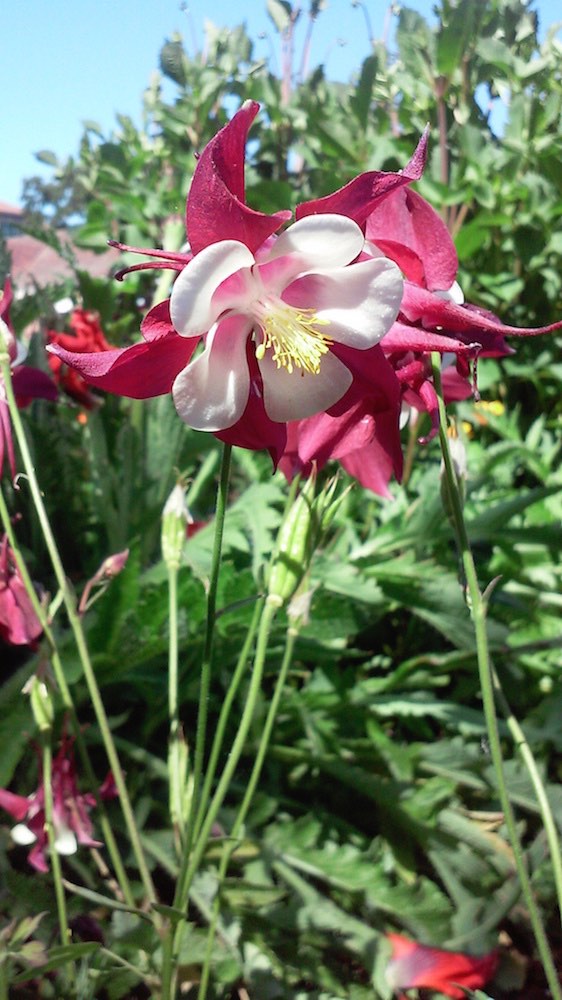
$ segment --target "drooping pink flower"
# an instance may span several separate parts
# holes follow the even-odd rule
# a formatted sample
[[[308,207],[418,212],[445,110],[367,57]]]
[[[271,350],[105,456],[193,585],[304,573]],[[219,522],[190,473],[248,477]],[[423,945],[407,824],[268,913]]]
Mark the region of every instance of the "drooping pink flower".
[[[42,633],[42,626],[38,619],[15,561],[7,536],[5,534],[0,541],[0,638],[11,645],[32,645]]]
[[[463,953],[448,951],[422,945],[399,934],[389,933],[387,937],[392,947],[392,954],[386,968],[386,978],[389,986],[395,991],[404,989],[419,988],[435,990],[457,1000],[462,1000],[466,995],[462,987],[473,989],[484,987],[492,978],[496,970],[499,956],[496,950],[480,957],[473,957]]]
[[[78,789],[76,768],[72,738],[64,735],[59,750],[52,763],[53,822],[55,838],[55,848],[62,856],[76,853],[78,845],[98,847],[103,845],[92,837],[93,828],[89,813],[96,804],[96,797],[90,793],[83,794]],[[48,840],[45,828],[45,805],[43,784],[41,779],[37,790],[27,797],[17,795],[5,789],[0,789],[0,804],[17,822],[11,832],[12,838],[17,844],[24,846],[33,845],[27,860],[37,871],[44,872],[48,871]],[[98,790],[98,794],[101,799],[113,798],[117,793],[113,779],[110,773]]]
[[[122,394],[145,397],[171,390],[179,416],[192,427],[208,431],[246,447],[268,447],[278,458],[285,443],[285,422],[303,419],[338,404],[352,385],[356,363],[349,365],[347,354],[359,357],[379,342],[395,320],[403,291],[400,270],[377,250],[366,245],[362,229],[354,219],[328,212],[310,219],[302,218],[279,235],[275,235],[291,213],[265,214],[251,210],[244,201],[244,150],[248,131],[259,105],[248,101],[207,146],[198,161],[187,202],[186,224],[190,253],[177,255],[155,250],[156,261],[134,267],[165,266],[178,271],[169,304],[161,303],[149,312],[141,328],[145,342],[123,350],[79,355],[53,343],[49,350],[93,385]],[[192,357],[199,343],[202,352]]]
[[[99,314],[92,310],[74,309],[70,317],[69,323],[72,333],[66,333],[48,329],[46,335],[48,343],[58,345],[71,351],[82,353],[97,353],[111,350],[111,346],[107,341],[100,325]],[[48,354],[48,362],[56,384],[68,396],[87,409],[92,409],[100,402],[89,390],[87,382],[78,372],[64,364],[61,358],[53,354]]]
[[[422,197],[408,187],[422,175],[425,159],[425,136],[405,170],[399,174],[374,171],[360,175],[332,195],[297,206],[297,220],[324,212],[339,213],[356,221],[364,230],[366,239],[400,267],[406,281],[398,318],[379,344],[399,383],[402,404],[430,414],[433,434],[438,428],[438,408],[430,357],[434,351],[443,355],[442,381],[445,402],[469,398],[476,382],[470,367],[480,357],[511,354],[505,336],[527,336],[550,332],[562,327],[561,321],[546,327],[526,329],[507,326],[489,311],[465,303],[457,281],[458,261],[454,244],[442,219]],[[305,474],[314,461],[320,468],[329,458],[336,459],[363,485],[380,494],[388,495],[388,484],[393,472],[399,478],[402,458],[396,454],[396,427],[392,421],[392,410],[374,406],[368,394],[340,421],[325,413],[289,426],[288,442],[279,466],[290,476],[298,471]]]
[[[7,277],[0,293],[0,348],[6,347],[10,362],[13,389],[17,404],[22,409],[34,398],[57,399],[56,387],[46,373],[39,369],[22,364],[23,356],[15,337],[10,320],[10,309],[13,299],[11,283]],[[7,454],[12,476],[15,477],[15,459],[9,411],[4,381],[0,372],[0,477],[3,470],[4,459]]]
[[[394,367],[407,403],[430,413],[434,430],[437,426],[437,404],[430,366],[430,354],[434,351],[454,358],[455,366],[446,369],[444,390],[450,399],[467,398],[471,393],[470,362],[479,357],[499,357],[513,352],[504,339],[508,336],[532,336],[553,331],[562,327],[562,321],[543,327],[525,329],[506,325],[488,310],[466,303],[457,281],[458,260],[454,244],[445,224],[429,203],[406,185],[393,191],[369,211],[365,224],[365,235],[388,257],[397,263],[405,277],[404,294],[397,320],[382,342],[383,351]],[[344,189],[333,196],[332,210],[338,211],[338,202],[347,213]]]

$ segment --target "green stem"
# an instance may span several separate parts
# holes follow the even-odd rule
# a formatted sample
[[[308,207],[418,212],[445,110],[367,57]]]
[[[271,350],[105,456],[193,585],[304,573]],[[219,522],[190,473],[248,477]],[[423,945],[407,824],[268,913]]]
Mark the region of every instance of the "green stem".
[[[116,878],[124,900],[134,909],[135,905],[132,891],[103,801],[97,795],[97,781],[83,737],[75,706],[67,682],[54,635],[47,617],[45,609],[40,602],[19,549],[1,488],[0,489],[0,519],[7,536],[20,575],[35,612],[42,626],[44,635],[51,648],[51,661],[63,704],[70,717],[73,733],[90,789],[97,799],[103,836],[112,862]]]
[[[168,764],[170,813],[172,824],[179,848],[183,837],[183,802],[185,791],[184,770],[181,765],[182,746],[178,704],[178,607],[177,582],[178,572],[177,567],[169,565],[168,570],[169,617],[168,687],[168,702],[170,726],[169,735]]]
[[[186,829],[186,841],[183,847],[181,865],[175,892],[174,905],[176,909],[186,909],[187,897],[182,888],[186,881],[194,835],[195,820],[198,814],[206,737],[212,661],[213,642],[216,619],[216,604],[230,473],[232,447],[224,443],[216,504],[214,541],[207,601],[206,627],[204,647],[201,668],[197,724],[192,779],[192,795]],[[174,990],[175,971],[173,965],[176,926],[172,924],[168,928],[163,945],[162,976],[162,998],[171,1000]],[[184,906],[180,907],[178,901],[185,898]]]
[[[44,803],[45,809],[45,828],[47,835],[54,886],[61,941],[62,946],[70,944],[70,938],[60,860],[55,844],[56,839],[53,822],[52,762],[52,753],[50,741],[50,733],[43,732],[42,758]],[[72,963],[68,963],[69,967],[70,981],[74,979],[74,968]]]
[[[217,878],[216,894],[214,898],[212,916],[208,932],[207,945],[198,994],[198,1000],[205,1000],[208,986],[213,946],[220,913],[220,901],[221,889],[231,857],[237,846],[237,842],[255,793],[262,769],[270,739],[292,658],[295,642],[298,634],[296,628],[290,627],[287,632],[286,644],[283,658],[251,773],[244,796],[230,834],[231,842],[224,845]]]
[[[439,354],[433,352],[432,357],[433,378],[438,400],[440,424],[439,434],[451,513],[460,553],[471,607],[471,613],[475,634],[481,693],[490,751],[496,776],[497,789],[513,854],[515,866],[545,974],[554,1000],[562,1000],[562,993],[541,916],[535,900],[525,862],[523,848],[519,837],[514,813],[507,788],[495,705],[491,663],[486,624],[487,606],[479,587],[476,569],[470,546],[457,479],[452,460],[447,433],[447,417],[442,389]]]
[[[0,361],[0,367],[4,382],[8,405],[24,468],[37,515],[71,627],[93,707],[116,785],[132,848],[147,898],[152,903],[156,903],[156,894],[147,865],[120,763],[91,661],[74,595],[68,583],[48,518],[13,391],[9,363]]]
[[[245,672],[263,608],[263,598],[256,603],[253,617],[242,648],[240,652],[236,667],[223,702],[216,727],[200,800],[199,810],[195,821],[194,840],[197,840],[209,799],[212,786],[216,772],[219,756],[223,745],[226,727],[232,706],[240,684]]]
[[[560,917],[562,923],[562,862],[558,832],[548,797],[538,769],[537,763],[521,726],[513,714],[502,689],[496,670],[492,666],[492,677],[496,699],[503,715],[514,742],[521,755],[532,783],[538,804],[549,847]]]
[[[0,962],[0,1000],[9,1000],[8,988],[9,980],[9,960],[6,958]]]
[[[193,831],[195,819],[198,813],[205,747],[211,674],[214,632],[216,621],[216,604],[227,502],[230,473],[232,447],[226,443],[223,447],[223,452],[217,497],[215,521],[215,531],[207,603],[205,642],[202,659],[193,773],[193,791],[189,817],[185,856],[188,857],[193,843]]]
[[[262,613],[256,645],[256,651],[250,683],[238,730],[225,766],[201,827],[193,850],[187,864],[178,879],[174,901],[174,908],[182,911],[186,911],[191,883],[205,852],[212,828],[229,789],[231,781],[242,753],[260,692],[270,631],[278,607],[277,603],[266,601]],[[162,1000],[172,1000],[173,977],[171,973],[174,957],[179,950],[181,929],[181,923],[165,941],[163,977]]]

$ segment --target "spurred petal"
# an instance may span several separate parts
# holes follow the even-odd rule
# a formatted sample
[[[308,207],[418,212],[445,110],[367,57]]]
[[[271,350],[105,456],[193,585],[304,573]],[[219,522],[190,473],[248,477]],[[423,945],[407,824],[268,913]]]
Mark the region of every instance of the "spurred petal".
[[[272,249],[268,254],[268,260],[294,253],[302,260],[302,270],[309,269],[319,270],[324,268],[345,267],[358,257],[364,245],[364,237],[360,228],[351,220],[336,214],[322,214],[301,219],[288,228],[276,239]]]
[[[472,340],[478,340],[487,351],[496,348],[502,352],[502,338],[506,336],[532,336],[555,331],[562,328],[562,321],[538,328],[521,328],[505,325],[488,311],[472,306],[464,306],[442,298],[409,282],[405,282],[401,311],[411,323],[421,322],[425,326],[433,327],[446,332],[470,336]]]
[[[375,206],[367,221],[365,238],[372,240],[386,254],[396,261],[407,276],[431,290],[448,289],[455,281],[458,268],[458,260],[454,244],[444,222],[427,201],[411,190],[403,188],[395,191]],[[421,282],[409,272],[412,251],[420,263],[423,274]]]
[[[225,239],[239,240],[254,252],[291,217],[290,211],[283,211],[270,215],[252,210],[245,203],[244,165],[245,161],[245,147],[248,131],[259,109],[257,102],[246,101],[228,124],[215,135],[202,152],[196,167],[187,200],[186,219],[187,234],[191,250],[196,254],[209,245]]]
[[[169,334],[175,333],[170,314],[170,300],[166,299],[151,308],[142,320],[140,329],[143,337],[147,341],[159,339]]]
[[[283,299],[290,304],[303,308],[312,307],[319,320],[325,320],[329,323],[323,330],[332,340],[363,351],[380,341],[394,321],[400,307],[403,284],[402,277],[396,265],[384,258],[362,261],[349,267],[308,274],[295,280],[284,292]]]
[[[301,419],[326,409],[338,401],[348,389],[352,380],[351,374],[344,364],[330,351],[322,357],[319,375],[296,369],[290,374],[284,367],[278,368],[268,351],[259,364],[264,386],[264,403],[266,412],[272,420],[282,422]]]
[[[249,374],[246,359],[246,341],[252,325],[239,316],[231,316],[221,322],[217,328],[209,334],[205,350],[178,375],[174,382],[172,391],[175,405],[180,418],[196,430],[217,431],[231,427],[243,414],[249,395]]]
[[[7,811],[12,817],[18,821],[23,820],[27,813],[30,805],[28,798],[17,795],[5,789],[0,789],[0,807]]]
[[[58,398],[58,389],[50,377],[40,369],[22,364],[14,369],[12,375],[12,383],[18,406],[22,407],[28,404],[32,399],[37,398],[47,399],[53,401]]]
[[[88,383],[110,392],[134,398],[148,398],[169,392],[176,376],[187,364],[197,345],[195,340],[183,338],[174,333],[153,340],[139,343],[127,348],[94,353],[77,353],[65,350],[53,344],[47,350],[61,359],[67,365],[80,373]]]
[[[219,317],[221,312],[231,304],[227,296],[215,295],[221,283],[241,269],[251,267],[255,262],[253,255],[242,243],[232,240],[225,240],[203,249],[179,275],[174,284],[170,300],[170,314],[174,328],[184,337],[198,336],[210,329]]]
[[[296,209],[296,218],[322,213],[334,213],[343,215],[355,221],[359,226],[363,227],[371,213],[380,201],[397,189],[419,179],[423,173],[427,152],[428,130],[426,128],[411,159],[403,171],[398,173],[378,171],[366,172],[355,178],[342,188],[328,196],[301,204]]]
[[[478,352],[479,344],[467,344],[453,338],[398,321],[394,323],[382,341],[381,345],[386,355],[411,351],[429,353],[433,351],[444,353],[450,352],[455,354],[473,356]]]

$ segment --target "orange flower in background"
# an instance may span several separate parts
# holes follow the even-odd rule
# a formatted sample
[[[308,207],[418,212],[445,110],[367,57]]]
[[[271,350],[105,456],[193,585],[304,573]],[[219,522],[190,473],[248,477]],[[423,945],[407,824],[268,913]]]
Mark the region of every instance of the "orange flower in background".
[[[47,331],[48,344],[54,344],[77,353],[103,352],[112,348],[107,341],[100,325],[99,314],[95,311],[83,309],[74,309],[68,322],[73,333],[60,332],[53,330]],[[87,409],[92,409],[99,405],[98,397],[91,392],[84,378],[76,371],[68,367],[58,356],[48,353],[48,362],[56,383],[68,396]]]

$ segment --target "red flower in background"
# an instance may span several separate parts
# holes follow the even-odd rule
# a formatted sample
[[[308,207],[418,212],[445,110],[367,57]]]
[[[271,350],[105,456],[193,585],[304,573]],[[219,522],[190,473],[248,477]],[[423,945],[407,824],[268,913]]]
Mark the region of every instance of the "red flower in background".
[[[497,967],[499,956],[496,950],[480,957],[473,957],[463,953],[450,951],[424,946],[399,934],[389,933],[387,937],[392,946],[392,956],[386,968],[386,980],[395,992],[402,989],[421,988],[435,990],[457,1000],[463,1000],[466,994],[462,988],[475,989],[481,988],[492,979]]]
[[[112,347],[107,341],[100,325],[98,312],[82,309],[74,309],[70,317],[69,323],[72,333],[62,333],[52,330],[47,331],[47,339],[49,343],[77,353],[96,353],[109,351]],[[68,396],[87,409],[92,409],[99,404],[98,398],[90,392],[87,382],[78,372],[66,365],[62,359],[53,353],[49,353],[48,362],[56,383]]]
[[[0,290],[0,350],[4,345],[7,349],[11,370],[12,386],[18,407],[22,408],[28,405],[33,398],[57,399],[56,387],[46,373],[39,369],[22,364],[26,351],[22,351],[15,338],[10,319],[10,309],[13,299],[10,280],[6,279],[3,290]],[[7,454],[12,476],[15,476],[15,459],[9,411],[3,378],[0,373],[0,477],[3,470],[4,457]]]
[[[12,645],[32,645],[42,633],[42,627],[34,610],[15,560],[6,534],[0,542],[0,638]]]
[[[89,815],[90,811],[96,804],[96,797],[90,793],[83,794],[79,792],[72,738],[65,735],[52,766],[53,822],[55,838],[55,848],[62,856],[76,853],[78,845],[98,847],[103,845],[92,838],[93,828]],[[11,832],[14,841],[21,846],[33,845],[27,860],[37,871],[44,872],[48,871],[48,840],[45,828],[45,808],[43,783],[40,779],[38,789],[26,798],[0,788],[0,806],[18,822]],[[112,775],[108,774],[98,793],[101,800],[116,797],[117,792]]]

